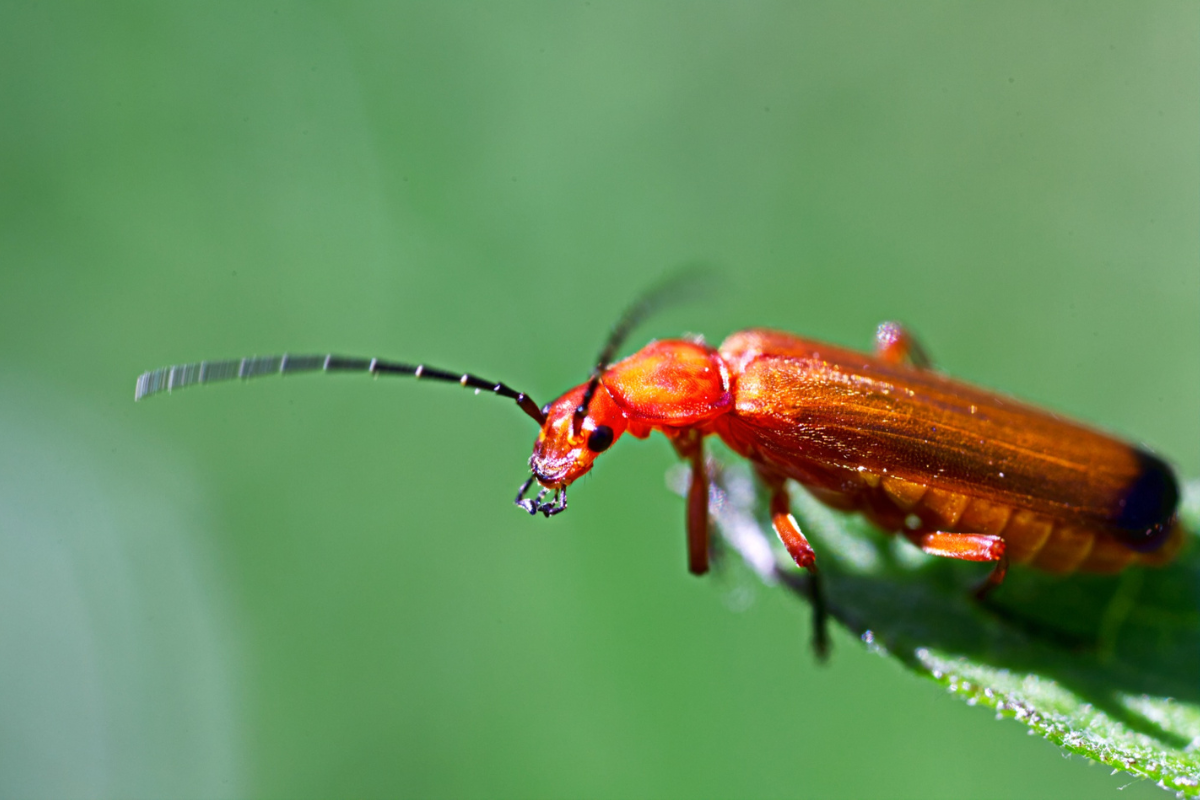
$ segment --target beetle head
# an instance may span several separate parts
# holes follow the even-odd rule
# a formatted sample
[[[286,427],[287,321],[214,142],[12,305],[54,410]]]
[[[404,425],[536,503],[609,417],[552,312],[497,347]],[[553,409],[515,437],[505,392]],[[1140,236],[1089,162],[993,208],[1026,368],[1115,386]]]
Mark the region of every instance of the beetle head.
[[[604,370],[598,380],[576,387],[543,409],[545,419],[529,462],[533,475],[517,495],[517,504],[532,514],[540,511],[549,516],[566,509],[565,488],[590,470],[596,457],[610,447],[624,432],[644,439],[656,427],[677,429],[695,426],[731,409],[733,402],[727,367],[718,352],[698,343],[681,339],[653,342],[631,356]],[[543,487],[535,499],[524,498],[534,479]],[[549,502],[542,502],[547,492],[555,493]],[[594,389],[590,402],[586,402],[590,389]]]
[[[613,401],[602,385],[598,387],[578,431],[573,423],[574,414],[582,399],[586,388],[586,384],[571,390],[545,408],[546,419],[535,443],[529,463],[535,478],[542,487],[552,490],[562,489],[590,470],[596,457],[610,447],[627,430],[626,416]]]

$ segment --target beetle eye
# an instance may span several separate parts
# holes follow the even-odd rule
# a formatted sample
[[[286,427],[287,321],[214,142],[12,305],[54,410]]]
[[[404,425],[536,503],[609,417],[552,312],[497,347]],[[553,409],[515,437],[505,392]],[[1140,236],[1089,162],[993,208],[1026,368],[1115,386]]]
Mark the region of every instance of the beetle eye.
[[[587,446],[589,450],[599,453],[609,448],[613,442],[613,431],[609,426],[599,425],[590,434],[587,441]]]

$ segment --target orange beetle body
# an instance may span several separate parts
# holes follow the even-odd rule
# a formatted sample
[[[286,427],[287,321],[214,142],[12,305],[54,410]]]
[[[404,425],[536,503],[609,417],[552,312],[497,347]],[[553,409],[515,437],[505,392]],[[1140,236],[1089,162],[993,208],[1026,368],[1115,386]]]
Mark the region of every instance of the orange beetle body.
[[[528,513],[552,516],[567,509],[566,487],[592,468],[595,458],[626,432],[640,439],[659,429],[692,467],[687,503],[688,568],[697,575],[708,570],[708,485],[703,439],[713,434],[751,462],[769,491],[771,524],[794,561],[816,577],[816,555],[790,512],[787,479],[798,481],[820,500],[836,508],[860,511],[885,530],[899,533],[929,554],[995,564],[980,593],[1000,584],[1010,561],[1061,574],[1077,571],[1112,574],[1132,564],[1158,565],[1170,560],[1183,541],[1175,513],[1180,491],[1171,469],[1152,453],[1046,412],[951,379],[929,368],[928,358],[910,334],[892,322],[879,326],[872,356],[774,331],[750,330],[734,334],[717,349],[689,340],[661,340],[614,364],[611,359],[632,328],[686,285],[683,274],[645,295],[622,316],[601,353],[589,381],[540,409],[529,396],[501,382],[424,365],[335,355],[282,355],[176,365],[144,373],[136,382],[135,399],[194,385],[273,374],[354,372],[448,382],[511,399],[541,427],[530,461],[531,472],[514,501]],[[821,593],[815,580],[811,582],[821,651]],[[524,497],[535,480],[542,486],[535,498]]]
[[[689,566],[695,574],[707,570],[707,486],[702,448],[703,436],[714,435],[751,462],[770,490],[773,527],[797,564],[815,571],[815,555],[789,511],[785,479],[794,479],[831,507],[860,511],[883,529],[901,534],[931,554],[996,563],[985,589],[1000,583],[1009,561],[1061,574],[1077,571],[1111,574],[1135,563],[1158,565],[1170,559],[1183,540],[1175,516],[1179,488],[1167,464],[1137,447],[1002,396],[951,379],[928,368],[918,347],[898,325],[881,325],[874,356],[764,329],[734,333],[717,349],[688,340],[660,340],[604,370],[581,419],[588,383],[577,387],[543,409],[545,421],[530,460],[534,478],[547,490],[559,491],[590,469],[596,456],[626,432],[640,439],[661,430],[693,467],[688,507]]]

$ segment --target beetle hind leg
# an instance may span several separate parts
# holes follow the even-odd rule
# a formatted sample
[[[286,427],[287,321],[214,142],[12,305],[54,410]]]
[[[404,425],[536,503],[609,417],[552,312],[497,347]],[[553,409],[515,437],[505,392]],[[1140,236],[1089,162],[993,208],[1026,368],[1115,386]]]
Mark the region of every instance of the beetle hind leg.
[[[988,576],[973,592],[980,601],[1004,581],[1009,561],[1004,538],[996,535],[968,533],[905,531],[903,536],[927,554],[970,561],[995,563],[994,568]]]
[[[912,332],[898,322],[883,322],[877,327],[874,346],[877,357],[890,364],[906,364],[919,369],[931,369],[932,363],[926,351]]]

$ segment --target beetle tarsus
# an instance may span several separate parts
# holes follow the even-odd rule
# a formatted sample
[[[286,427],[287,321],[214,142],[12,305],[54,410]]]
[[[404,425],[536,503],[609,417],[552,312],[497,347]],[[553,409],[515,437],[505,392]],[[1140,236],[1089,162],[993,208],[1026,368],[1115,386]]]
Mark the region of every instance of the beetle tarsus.
[[[514,502],[519,507],[524,510],[532,516],[536,514],[538,509],[535,500],[531,499],[525,499],[524,496],[530,488],[534,480],[533,475],[524,482],[520,488]]]
[[[812,609],[812,635],[811,646],[818,662],[825,662],[829,655],[831,647],[828,629],[828,608],[825,597],[822,579],[815,566],[808,567],[805,574],[780,566],[776,567],[776,576],[793,590],[807,598]]]
[[[1006,575],[1009,562],[1007,553],[1003,553],[997,561],[995,566],[989,574],[973,591],[973,595],[977,601],[984,601],[1003,581]]]
[[[825,662],[828,658],[830,650],[830,645],[827,621],[828,615],[821,577],[814,564],[809,567],[808,596],[812,608],[813,620],[812,646],[818,661]]]
[[[551,502],[542,504],[539,509],[546,518],[553,516],[566,510],[567,506],[566,487],[556,490]]]

